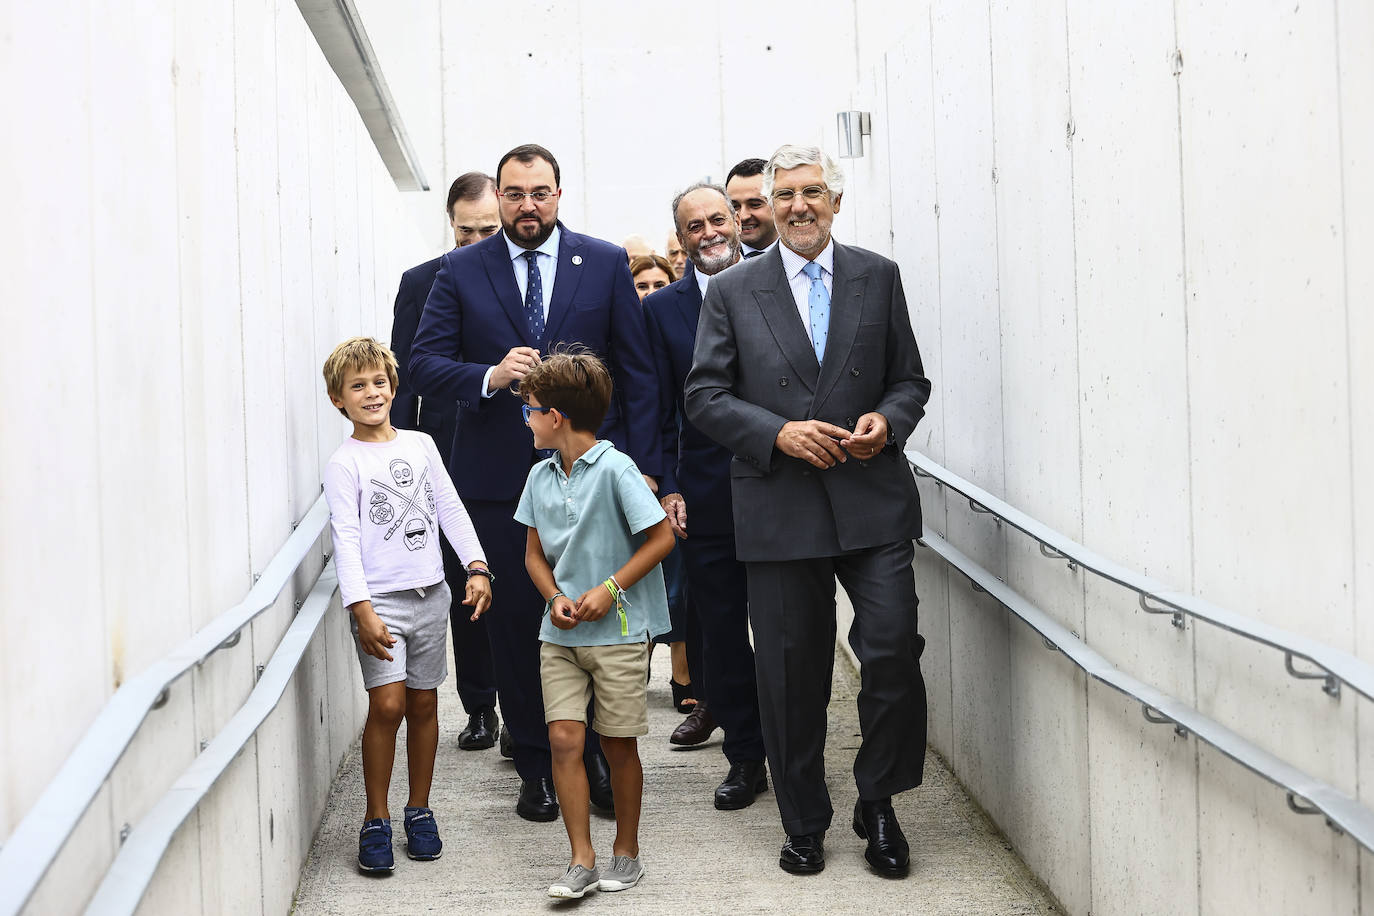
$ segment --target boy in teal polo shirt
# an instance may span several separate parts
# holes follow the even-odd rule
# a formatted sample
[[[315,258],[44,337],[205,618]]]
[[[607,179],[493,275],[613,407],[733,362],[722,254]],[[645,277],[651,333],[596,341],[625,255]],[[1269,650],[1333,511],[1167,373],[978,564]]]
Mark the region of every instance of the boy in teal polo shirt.
[[[643,875],[637,837],[643,782],[636,737],[648,733],[646,689],[650,638],[671,629],[660,562],[675,546],[665,514],[632,460],[595,436],[611,400],[612,381],[606,367],[592,354],[562,352],[548,356],[520,380],[520,391],[535,447],[558,451],[531,469],[514,518],[529,527],[525,563],[533,584],[546,599],[546,616],[541,629],[541,683],[553,761],[553,780],[572,849],[568,872],[548,888],[550,897],[577,898],[592,890],[618,891],[634,886]],[[583,761],[587,705],[594,695],[594,722],[610,769],[617,829],[610,868],[598,869],[590,834],[589,791]]]

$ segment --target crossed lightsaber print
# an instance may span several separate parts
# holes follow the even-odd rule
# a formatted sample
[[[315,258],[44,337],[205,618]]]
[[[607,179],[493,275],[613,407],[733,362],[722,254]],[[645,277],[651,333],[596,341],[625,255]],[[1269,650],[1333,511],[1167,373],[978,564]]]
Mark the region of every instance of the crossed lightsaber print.
[[[384,540],[389,540],[405,519],[409,512],[413,509],[422,515],[428,524],[433,525],[434,521],[424,507],[417,505],[428,471],[427,467],[416,479],[415,488],[409,496],[397,490],[386,483],[375,479],[371,479],[372,483],[396,496],[398,500],[404,503],[395,520],[385,533]]]

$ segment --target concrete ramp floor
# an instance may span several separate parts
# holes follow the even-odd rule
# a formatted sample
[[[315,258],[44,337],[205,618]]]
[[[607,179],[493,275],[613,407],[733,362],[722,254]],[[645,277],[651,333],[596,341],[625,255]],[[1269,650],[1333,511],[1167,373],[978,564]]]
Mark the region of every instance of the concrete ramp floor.
[[[457,735],[466,722],[451,679],[440,691],[441,740],[431,801],[445,844],[443,858],[429,863],[406,859],[400,817],[406,794],[403,726],[391,790],[397,869],[387,877],[362,876],[356,869],[357,836],[364,808],[360,757],[356,743],[343,764],[299,886],[294,912],[303,916],[444,912],[532,913],[595,909],[637,914],[778,913],[1056,914],[1061,911],[933,752],[927,759],[925,785],[896,799],[895,808],[912,847],[912,872],[905,880],[885,880],[870,873],[862,857],[863,845],[848,826],[855,796],[851,767],[860,738],[854,699],[858,680],[845,655],[837,654],[826,768],[836,815],[826,839],[827,866],[820,875],[799,877],[782,872],[776,863],[783,836],[772,791],[743,811],[720,812],[711,805],[712,792],[729,768],[720,750],[721,732],[700,748],[676,749],[666,739],[682,718],[669,704],[667,649],[655,652],[650,698],[651,733],[639,743],[645,770],[645,801],[639,841],[647,877],[635,888],[624,892],[591,894],[579,902],[547,899],[546,886],[567,867],[567,840],[560,821],[537,825],[520,819],[513,810],[519,783],[513,765],[494,749],[469,753],[456,749]],[[615,822],[594,812],[592,828],[599,856],[609,861]]]

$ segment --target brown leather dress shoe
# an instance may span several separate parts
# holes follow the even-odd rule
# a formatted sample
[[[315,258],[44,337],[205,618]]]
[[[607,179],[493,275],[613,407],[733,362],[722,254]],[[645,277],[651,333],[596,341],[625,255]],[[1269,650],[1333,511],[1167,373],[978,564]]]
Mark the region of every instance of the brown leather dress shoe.
[[[671,744],[682,746],[692,746],[700,744],[706,741],[718,726],[704,702],[700,702],[679,726],[674,730],[669,739]]]

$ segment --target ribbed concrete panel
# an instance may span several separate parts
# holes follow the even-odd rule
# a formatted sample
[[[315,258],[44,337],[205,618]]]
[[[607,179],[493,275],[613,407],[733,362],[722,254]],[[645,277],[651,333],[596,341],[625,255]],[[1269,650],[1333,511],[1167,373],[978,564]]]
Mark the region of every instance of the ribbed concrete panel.
[[[955,3],[939,3],[931,8],[935,149],[939,218],[942,393],[946,458],[949,465],[1000,493],[1003,489],[1001,419],[1000,340],[998,308],[995,201],[990,180],[994,163],[989,31],[986,14]],[[966,582],[950,580],[950,634],[952,683],[956,728],[951,763],[995,820],[1005,815],[1010,771],[1007,749],[1010,743],[1007,621],[999,606],[968,589]],[[1004,570],[1003,538],[982,518],[971,518],[966,509],[951,505],[943,534],[990,569]]]
[[[118,682],[161,656],[164,637],[179,642],[193,631],[190,597],[184,410],[179,262],[178,200],[175,181],[177,126],[173,85],[168,78],[175,56],[173,4],[167,2],[92,11],[92,59],[91,145],[97,150],[119,148],[133,138],[130,157],[96,157],[90,166],[96,188],[89,214],[97,240],[91,258],[94,287],[96,436],[109,447],[102,453],[99,536],[114,560],[103,569],[101,602],[110,624],[108,648]],[[110,784],[115,823],[136,822],[194,756],[194,701],[189,687],[183,684],[157,716],[165,738],[150,732],[133,740]],[[195,908],[199,899],[198,857],[194,848],[182,843],[170,851],[169,864],[184,874],[182,885],[162,898],[171,909]],[[117,546],[137,541],[139,550]]]
[[[583,4],[580,16],[583,149],[577,186],[568,190],[586,203],[585,216],[575,228],[583,232],[596,225],[616,244],[632,233],[642,234],[661,254],[672,222],[669,204],[676,191],[708,176],[721,183],[730,164],[721,161],[722,137],[721,99],[728,95],[727,71],[718,49],[721,27],[731,20],[718,18],[717,4],[707,2],[669,23],[639,3],[621,0],[611,3]]]
[[[1189,283],[1188,309],[1195,587],[1206,598],[1345,649],[1352,648],[1348,372],[1345,362],[1345,319],[1335,25],[1331,6],[1257,9],[1243,4],[1185,3],[1179,5],[1184,205]],[[1354,852],[1285,812],[1279,792],[1233,776],[1204,755],[1200,783],[1203,911],[1250,909],[1344,911],[1355,905]],[[1196,634],[1199,708],[1347,791],[1354,790],[1353,702],[1337,703],[1308,683],[1286,678],[1279,655],[1206,629]],[[1253,819],[1263,829],[1235,829]]]
[[[1008,500],[1061,531],[1077,536],[1081,529],[1081,504],[1076,302],[1074,279],[1071,162],[1066,126],[1070,119],[1064,9],[995,2],[991,9],[993,100],[996,140],[996,175],[1005,493]],[[1086,909],[1091,898],[1088,859],[1088,750],[1084,676],[1023,627],[1012,629],[1010,680],[1012,748],[1008,807],[998,820],[1031,866],[1051,884],[1070,911]],[[1049,563],[1022,537],[1008,538],[1007,582],[1074,632],[1083,632],[1082,580],[1062,563]]]
[[[103,617],[90,612],[101,602],[100,483],[101,443],[90,434],[97,422],[92,248],[108,242],[91,220],[92,175],[88,153],[93,76],[89,57],[55,55],[39,38],[56,32],[85,47],[91,25],[85,3],[5,4],[0,10],[0,73],[9,87],[21,87],[40,80],[46,92],[7,91],[0,105],[8,124],[36,127],[6,130],[0,144],[0,176],[7,212],[24,216],[0,221],[0,250],[5,253],[5,295],[0,298],[0,312],[12,335],[23,329],[22,345],[11,347],[10,370],[18,380],[0,455],[5,484],[0,502],[6,534],[0,565],[5,600],[0,603],[0,624],[30,647],[61,647],[61,664],[47,651],[13,651],[0,667],[0,747],[25,747],[24,753],[0,753],[0,836],[8,836],[99,710],[112,679]],[[108,799],[102,797],[85,820],[89,828],[79,849],[61,861],[65,869],[113,845]],[[70,728],[53,727],[53,711],[58,709]],[[40,893],[45,907],[61,897]],[[78,620],[86,638],[72,639]],[[65,117],[49,120],[54,108]]]
[[[289,462],[287,414],[282,393],[285,389],[283,301],[281,234],[282,213],[277,190],[279,174],[277,156],[280,122],[277,111],[276,4],[270,0],[245,0],[235,6],[236,123],[241,125],[237,174],[239,218],[238,244],[240,265],[239,288],[245,346],[244,415],[248,481],[250,555],[254,574],[259,573],[288,535],[295,520],[285,498]]]
[[[1116,9],[1075,0],[1068,8],[1081,403],[1083,540],[1104,554],[1186,590],[1191,584],[1189,513],[1186,337],[1176,84],[1169,55],[1174,33],[1172,8],[1140,8],[1127,18]],[[1139,705],[1096,686],[1088,691],[1093,896],[1090,910],[1102,914],[1197,913],[1195,766],[1192,742],[1143,719]],[[1186,702],[1193,702],[1192,634],[1138,608],[1134,594],[1091,576],[1084,579],[1086,602],[1085,638],[1115,664]]]
[[[1374,301],[1374,267],[1366,253],[1374,250],[1374,208],[1361,202],[1374,201],[1374,100],[1367,88],[1374,85],[1374,8],[1363,2],[1339,2],[1336,7],[1338,31],[1339,78],[1344,212],[1345,311],[1348,325],[1352,439],[1351,461],[1354,577],[1353,586],[1356,653],[1365,660],[1374,658],[1374,615],[1369,614],[1374,591],[1374,487],[1366,470],[1374,464],[1374,312],[1368,305]],[[1359,793],[1367,806],[1374,797],[1374,709],[1368,701],[1357,702],[1358,745],[1357,750]],[[1360,864],[1362,909],[1374,908],[1374,858],[1364,852]]]

